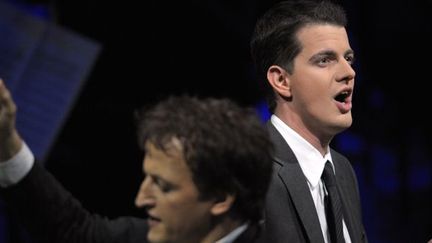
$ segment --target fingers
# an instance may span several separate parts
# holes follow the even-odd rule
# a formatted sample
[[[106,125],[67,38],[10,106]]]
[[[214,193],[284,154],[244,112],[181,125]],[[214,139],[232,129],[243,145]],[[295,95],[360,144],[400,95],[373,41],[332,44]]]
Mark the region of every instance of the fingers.
[[[0,164],[2,161],[6,161],[16,154],[21,148],[22,144],[22,140],[15,128],[16,106],[13,100],[10,92],[5,85],[4,81],[0,78]]]
[[[0,120],[6,119],[5,115],[6,116],[14,116],[16,112],[16,106],[12,99],[11,95],[4,82],[1,78],[0,80]]]
[[[3,137],[8,136],[15,128],[16,106],[13,100],[12,99],[11,94],[5,85],[4,81],[0,78],[0,129],[1,133],[0,136]]]

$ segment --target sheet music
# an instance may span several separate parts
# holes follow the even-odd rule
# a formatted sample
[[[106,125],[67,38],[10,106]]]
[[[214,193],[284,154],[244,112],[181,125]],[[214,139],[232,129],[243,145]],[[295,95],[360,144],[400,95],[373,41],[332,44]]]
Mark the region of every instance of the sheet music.
[[[102,48],[99,43],[63,27],[32,16],[4,2],[0,2],[0,53],[0,75],[4,80],[11,91],[18,108],[17,121],[17,127],[26,142],[32,150],[38,160],[43,162],[75,101],[83,84],[88,76]]]

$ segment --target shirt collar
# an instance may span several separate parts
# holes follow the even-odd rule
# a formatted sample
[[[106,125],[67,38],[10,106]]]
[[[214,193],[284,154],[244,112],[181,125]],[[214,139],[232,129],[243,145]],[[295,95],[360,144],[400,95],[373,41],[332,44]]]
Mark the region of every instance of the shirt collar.
[[[288,144],[294,153],[304,174],[308,181],[311,187],[316,187],[320,181],[322,173],[324,169],[325,163],[328,160],[332,162],[331,153],[327,152],[323,157],[320,152],[296,132],[281,120],[275,115],[271,115],[271,122],[279,132]],[[330,147],[326,150],[330,152]]]
[[[219,240],[214,243],[230,243],[234,242],[234,240],[246,230],[248,226],[248,223],[246,223],[238,227],[225,236]]]

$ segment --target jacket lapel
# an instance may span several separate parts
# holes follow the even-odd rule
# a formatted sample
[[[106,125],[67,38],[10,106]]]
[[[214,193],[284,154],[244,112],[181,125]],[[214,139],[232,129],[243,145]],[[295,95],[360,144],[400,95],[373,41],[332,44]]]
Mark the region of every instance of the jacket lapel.
[[[341,199],[344,212],[344,220],[350,235],[351,241],[354,242],[361,242],[361,239],[359,239],[359,234],[360,236],[358,229],[354,223],[354,222],[358,222],[353,218],[354,216],[349,208],[350,209],[354,208],[354,205],[351,205],[350,202],[347,197],[350,195],[350,192],[345,189],[348,187],[344,186],[349,182],[347,182],[345,177],[344,176],[345,173],[338,173],[336,172],[337,183],[339,192]],[[338,171],[342,171],[342,167],[340,165],[339,167],[340,161],[337,156],[334,156],[334,153],[332,153],[333,161],[335,165],[335,170]]]
[[[275,161],[281,165],[281,167],[278,173],[279,178],[287,189],[294,204],[295,208],[307,235],[309,242],[320,243],[324,243],[323,235],[321,229],[315,206],[308,186],[307,181],[295,156],[289,146],[274,126],[269,121],[267,125],[271,137],[275,147],[275,152],[274,157]]]

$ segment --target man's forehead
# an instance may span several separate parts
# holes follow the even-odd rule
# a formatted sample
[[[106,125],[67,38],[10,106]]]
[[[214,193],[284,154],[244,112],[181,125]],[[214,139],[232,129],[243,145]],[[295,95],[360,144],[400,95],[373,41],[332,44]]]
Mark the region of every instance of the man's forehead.
[[[315,52],[313,53],[329,50],[341,52],[345,52],[351,49],[348,38],[347,33],[344,27],[334,25],[324,24],[309,25],[304,27],[297,32],[297,38],[300,43],[302,47],[302,51]]]
[[[180,140],[176,137],[172,137],[168,138],[162,139],[158,142],[151,140],[146,141],[144,148],[146,153],[150,153],[153,151],[163,151],[167,153],[167,154],[171,154],[171,151],[176,153],[174,154],[177,154],[183,151],[183,146]]]

